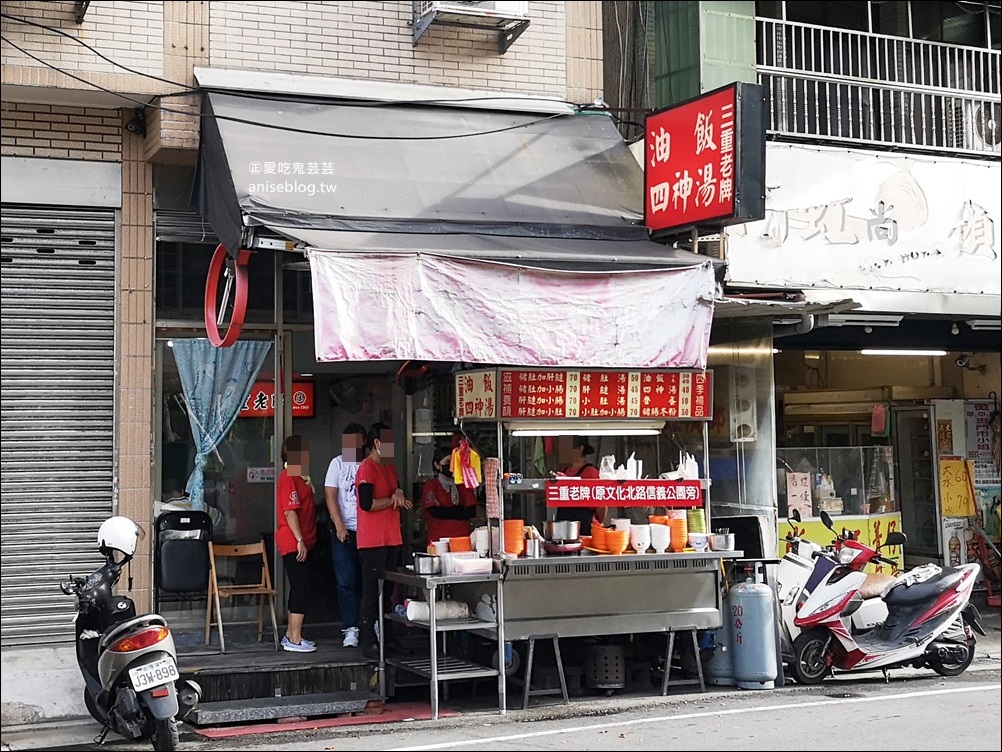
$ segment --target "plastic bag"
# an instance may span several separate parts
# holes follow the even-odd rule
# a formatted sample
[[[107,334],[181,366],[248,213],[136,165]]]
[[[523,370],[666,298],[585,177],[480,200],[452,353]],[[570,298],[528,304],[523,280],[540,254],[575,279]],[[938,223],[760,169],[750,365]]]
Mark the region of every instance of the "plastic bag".
[[[599,471],[601,479],[616,479],[615,456],[613,455],[606,455],[601,458]]]

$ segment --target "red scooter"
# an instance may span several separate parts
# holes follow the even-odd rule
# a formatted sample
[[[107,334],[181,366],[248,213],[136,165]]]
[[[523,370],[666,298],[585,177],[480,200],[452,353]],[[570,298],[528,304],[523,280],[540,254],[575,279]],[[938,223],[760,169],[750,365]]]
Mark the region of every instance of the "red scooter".
[[[895,565],[878,551],[848,536],[839,536],[835,554],[839,565],[828,569],[798,609],[793,623],[802,630],[793,642],[793,660],[790,666],[794,678],[803,685],[819,684],[833,671],[882,669],[886,679],[888,668],[906,666],[927,667],[944,676],[955,676],[964,672],[973,660],[975,642],[974,631],[985,636],[977,609],[968,601],[981,566],[971,563],[954,569],[929,563],[887,583],[881,597],[889,612],[883,623],[862,634],[854,634],[851,625],[853,613],[863,604],[866,593],[860,593],[869,576],[860,571],[860,561]],[[890,533],[884,545],[902,545],[901,533]],[[821,513],[826,526],[833,530],[830,517]]]

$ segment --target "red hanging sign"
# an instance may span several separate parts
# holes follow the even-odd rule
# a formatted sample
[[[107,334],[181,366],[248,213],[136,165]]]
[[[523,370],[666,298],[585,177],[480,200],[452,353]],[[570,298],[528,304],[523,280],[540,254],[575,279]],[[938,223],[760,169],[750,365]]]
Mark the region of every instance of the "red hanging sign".
[[[765,123],[764,90],[757,84],[734,83],[691,100],[648,115],[645,121],[645,225],[655,233],[694,227],[716,228],[764,218]]]

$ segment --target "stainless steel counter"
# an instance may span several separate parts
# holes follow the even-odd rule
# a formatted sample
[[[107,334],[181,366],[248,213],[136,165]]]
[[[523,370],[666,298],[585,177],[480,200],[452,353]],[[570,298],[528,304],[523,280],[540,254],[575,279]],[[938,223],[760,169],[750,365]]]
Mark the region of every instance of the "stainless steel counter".
[[[517,640],[544,634],[571,637],[694,629],[715,629],[721,627],[721,589],[724,561],[743,557],[741,551],[678,554],[550,556],[536,559],[504,560],[502,577],[504,634],[505,640]]]

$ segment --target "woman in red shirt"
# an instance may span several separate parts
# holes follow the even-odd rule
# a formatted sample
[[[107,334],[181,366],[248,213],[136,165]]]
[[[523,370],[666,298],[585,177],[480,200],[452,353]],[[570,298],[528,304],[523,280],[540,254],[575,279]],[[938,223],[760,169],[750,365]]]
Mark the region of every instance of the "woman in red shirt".
[[[282,558],[285,572],[290,584],[288,600],[288,627],[281,643],[284,650],[294,652],[315,652],[315,643],[302,637],[302,628],[306,611],[313,596],[314,584],[310,554],[317,541],[316,516],[312,489],[303,477],[305,468],[307,475],[309,466],[309,448],[307,438],[292,434],[283,443],[281,454],[285,466],[278,479],[276,489],[278,512],[278,522],[275,534],[275,544]]]
[[[363,446],[366,456],[358,468],[355,481],[358,508],[357,523],[357,545],[361,572],[362,590],[360,609],[361,646],[366,657],[378,659],[378,647],[375,629],[378,618],[379,572],[400,566],[402,546],[400,509],[412,509],[412,503],[404,496],[393,461],[392,430],[384,423],[376,423],[370,428]]]
[[[434,466],[438,474],[424,483],[422,490],[422,504],[426,514],[427,541],[429,545],[442,538],[469,536],[472,531],[470,522],[477,512],[475,491],[465,486],[456,484],[450,466],[452,455],[452,447],[440,447],[436,454]]]

